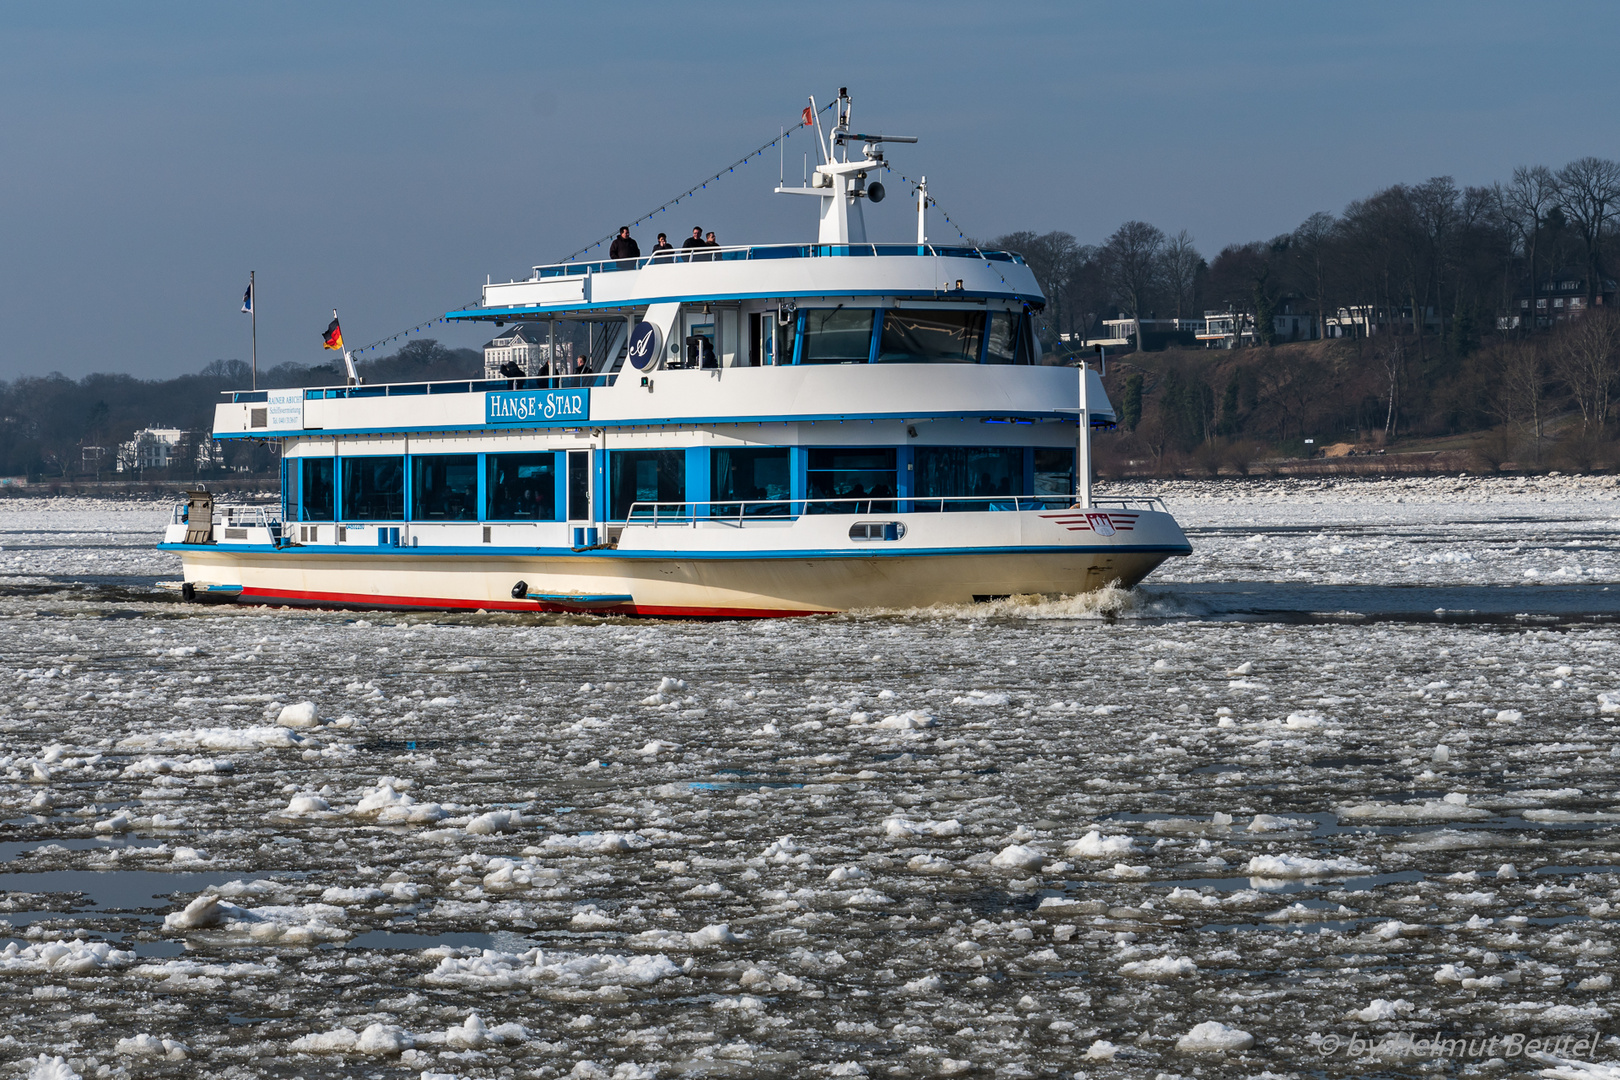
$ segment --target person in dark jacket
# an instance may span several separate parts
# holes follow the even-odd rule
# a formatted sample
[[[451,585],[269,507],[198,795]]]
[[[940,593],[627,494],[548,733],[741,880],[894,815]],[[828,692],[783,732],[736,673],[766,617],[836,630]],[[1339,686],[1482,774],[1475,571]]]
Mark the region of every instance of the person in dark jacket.
[[[657,236],[657,241],[652,251],[652,255],[655,261],[669,261],[674,250],[673,246],[668,242],[666,234],[661,232]]]
[[[630,235],[629,226],[622,226],[617,237],[612,242],[609,252],[610,258],[617,260],[633,260],[640,257],[639,245]],[[620,269],[632,268],[621,263]]]
[[[682,247],[682,252],[694,249],[701,249],[706,247],[701,227],[694,227],[692,231],[692,235],[683,242]]]

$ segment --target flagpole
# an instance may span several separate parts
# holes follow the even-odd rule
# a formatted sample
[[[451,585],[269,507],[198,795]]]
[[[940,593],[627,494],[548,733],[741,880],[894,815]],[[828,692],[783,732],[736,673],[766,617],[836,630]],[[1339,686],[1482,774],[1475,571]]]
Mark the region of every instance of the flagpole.
[[[252,329],[251,343],[252,389],[256,391],[256,318],[257,304],[255,278],[255,271],[250,270],[250,295],[252,299],[250,316]]]

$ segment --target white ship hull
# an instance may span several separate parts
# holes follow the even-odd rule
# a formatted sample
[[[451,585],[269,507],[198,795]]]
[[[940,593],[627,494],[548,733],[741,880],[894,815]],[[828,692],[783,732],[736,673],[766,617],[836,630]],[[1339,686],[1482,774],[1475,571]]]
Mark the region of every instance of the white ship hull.
[[[658,616],[756,617],[869,609],[906,609],[1024,594],[1073,595],[1115,585],[1129,588],[1169,557],[1188,553],[1187,541],[1168,514],[1114,510],[1100,516],[1120,527],[1102,536],[1079,511],[888,515],[884,519],[906,525],[903,540],[849,543],[849,516],[814,517],[741,529],[718,522],[683,526],[627,526],[614,549],[480,552],[460,548],[242,544],[164,545],[181,553],[186,578],[196,592],[245,602],[330,607],[576,611]],[[970,551],[929,545],[928,534],[976,534],[979,541]],[[812,534],[845,535],[841,550]]]

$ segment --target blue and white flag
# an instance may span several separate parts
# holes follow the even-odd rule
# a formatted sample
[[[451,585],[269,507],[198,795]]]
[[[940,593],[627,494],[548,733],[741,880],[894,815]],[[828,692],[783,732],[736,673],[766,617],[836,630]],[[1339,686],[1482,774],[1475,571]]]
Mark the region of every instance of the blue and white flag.
[[[254,300],[252,283],[245,291],[240,312],[251,314],[253,311],[253,304]]]

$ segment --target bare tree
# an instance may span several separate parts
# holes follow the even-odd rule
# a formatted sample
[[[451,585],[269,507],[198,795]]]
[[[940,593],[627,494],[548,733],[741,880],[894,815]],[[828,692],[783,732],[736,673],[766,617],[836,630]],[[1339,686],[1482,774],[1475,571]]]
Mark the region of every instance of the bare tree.
[[[1331,250],[1338,224],[1332,215],[1322,212],[1311,214],[1293,233],[1290,251],[1295,261],[1295,279],[1301,291],[1316,307],[1317,336],[1325,336],[1329,266],[1334,254]]]
[[[1544,430],[1548,373],[1545,355],[1539,343],[1521,340],[1502,344],[1489,359],[1495,369],[1496,392],[1491,399],[1491,411],[1502,421],[1525,432],[1532,441],[1535,460],[1539,461]]]
[[[1380,352],[1387,381],[1388,405],[1386,415],[1385,430],[1386,436],[1393,438],[1396,429],[1398,416],[1400,381],[1405,368],[1405,356],[1404,339],[1399,336],[1393,336]]]
[[[1166,241],[1165,234],[1153,225],[1139,221],[1129,221],[1118,228],[1101,249],[1100,257],[1105,278],[1116,303],[1138,319],[1147,314],[1151,297],[1159,285],[1160,253]]]
[[[1554,372],[1569,390],[1581,414],[1583,433],[1600,434],[1608,420],[1612,396],[1620,386],[1620,316],[1599,308],[1589,310],[1583,317],[1565,322],[1553,343],[1552,360]]]
[[[1538,289],[1537,268],[1537,243],[1545,216],[1558,202],[1557,182],[1546,166],[1517,167],[1510,182],[1507,186],[1496,185],[1494,189],[1502,218],[1512,229],[1517,236],[1525,257],[1530,281],[1530,310],[1534,319],[1536,293]]]
[[[1602,265],[1602,244],[1607,223],[1614,218],[1620,197],[1620,162],[1589,156],[1573,161],[1557,172],[1556,181],[1559,204],[1567,217],[1577,227],[1586,250],[1587,260],[1586,284],[1588,309],[1592,307],[1601,291]]]
[[[1078,244],[1071,234],[1059,230],[1039,235],[1031,231],[1020,231],[996,238],[989,246],[1017,252],[1023,256],[1041,287],[1047,302],[1045,320],[1054,333],[1074,333],[1076,329],[1075,286],[1094,250],[1088,246]]]
[[[1445,283],[1454,269],[1454,250],[1459,221],[1461,193],[1450,176],[1439,176],[1410,189],[1410,204],[1418,232],[1419,242],[1414,245],[1414,263],[1409,278],[1414,330],[1418,338],[1420,357],[1426,359],[1423,334],[1429,298],[1433,297],[1439,309]],[[1440,318],[1441,338],[1445,339],[1445,321]]]
[[[1182,229],[1165,243],[1161,256],[1161,271],[1165,285],[1173,295],[1176,319],[1189,318],[1193,297],[1193,291],[1198,271],[1203,260],[1194,246],[1192,235]]]

